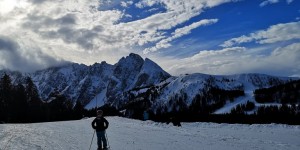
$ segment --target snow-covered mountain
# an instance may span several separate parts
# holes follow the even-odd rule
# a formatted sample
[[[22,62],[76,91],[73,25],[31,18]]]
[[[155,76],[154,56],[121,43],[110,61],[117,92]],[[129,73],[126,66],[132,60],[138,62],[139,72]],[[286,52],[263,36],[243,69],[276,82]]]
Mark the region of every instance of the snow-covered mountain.
[[[36,85],[43,100],[47,100],[50,93],[54,91],[58,91],[74,101],[80,101],[85,105],[91,107],[95,107],[94,103],[96,99],[99,104],[112,103],[118,104],[117,100],[121,101],[125,100],[120,97],[122,93],[130,89],[145,86],[155,85],[170,77],[170,75],[152,61],[148,59],[144,59],[138,55],[133,53],[128,56],[121,58],[119,62],[114,65],[107,64],[106,62],[96,63],[90,66],[73,63],[58,67],[55,67],[31,73],[22,74],[18,72],[2,71],[1,70],[0,75],[6,73],[13,77],[12,78],[14,83],[23,82],[26,76],[30,76]]]
[[[150,107],[154,112],[159,112],[163,111],[165,112],[178,111],[190,109],[202,109],[205,107],[210,107],[208,111],[210,113],[214,112],[217,113],[227,113],[238,104],[244,104],[248,101],[255,102],[253,92],[257,89],[270,87],[286,83],[297,78],[281,77],[277,77],[260,74],[249,74],[229,75],[225,76],[219,75],[211,75],[197,73],[191,74],[181,75],[177,77],[172,77],[157,85],[149,88],[145,88],[129,91],[132,103],[137,103],[137,101],[151,102]],[[148,109],[143,105],[139,105],[145,109]]]
[[[78,64],[69,64],[65,66],[46,69],[30,74],[31,77],[37,86],[43,99],[47,99],[48,95],[55,90],[59,91],[65,95],[66,95],[71,99],[75,101],[80,101],[84,104],[86,104],[98,93],[106,89],[108,79],[112,73],[114,67],[104,62],[100,64],[97,63],[91,66],[82,65]]]
[[[122,104],[124,103],[125,97],[123,97],[123,93],[129,90],[136,88],[154,85],[159,83],[165,80],[171,76],[155,63],[149,59],[146,58],[144,61],[139,55],[135,54],[130,54],[128,57],[122,58],[120,60],[115,66],[113,73],[108,83],[107,90],[107,101],[117,107]]]
[[[207,107],[217,113],[225,113],[238,104],[246,103],[249,100],[255,102],[253,95],[253,90],[261,88],[265,88],[285,83],[298,78],[278,77],[260,74],[219,75],[210,75],[197,73],[181,75],[176,77],[171,75],[166,72],[159,66],[148,58],[144,59],[140,56],[132,53],[129,56],[121,58],[116,64],[112,65],[105,62],[97,63],[90,66],[74,63],[66,64],[65,66],[55,67],[28,74],[24,74],[16,72],[0,71],[0,76],[5,72],[11,75],[14,83],[22,82],[26,76],[31,77],[38,89],[43,100],[47,100],[50,93],[54,91],[58,91],[66,96],[75,102],[80,101],[89,109],[106,103],[119,108],[129,109],[127,106],[135,105],[133,107],[143,110],[151,110],[155,112],[160,111],[176,111],[188,109],[193,109],[198,110]],[[215,110],[217,108],[220,110]]]

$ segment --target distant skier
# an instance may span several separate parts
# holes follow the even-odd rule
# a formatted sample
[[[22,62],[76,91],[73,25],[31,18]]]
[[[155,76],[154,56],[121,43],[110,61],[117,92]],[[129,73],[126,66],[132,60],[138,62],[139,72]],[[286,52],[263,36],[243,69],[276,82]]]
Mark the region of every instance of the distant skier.
[[[106,150],[108,149],[107,144],[106,134],[105,130],[108,128],[109,124],[109,123],[103,116],[103,112],[102,110],[98,110],[97,113],[97,117],[93,120],[92,125],[92,127],[96,130],[97,138],[98,150]],[[103,149],[102,146],[102,142],[103,144]]]

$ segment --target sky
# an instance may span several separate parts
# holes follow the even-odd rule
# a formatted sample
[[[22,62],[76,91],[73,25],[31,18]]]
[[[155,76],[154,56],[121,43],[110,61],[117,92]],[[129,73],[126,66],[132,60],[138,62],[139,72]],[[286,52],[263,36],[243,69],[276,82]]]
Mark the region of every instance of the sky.
[[[150,58],[172,75],[177,75],[189,73],[201,73],[217,75],[227,75],[245,73],[260,73],[278,76],[293,76],[300,77],[300,0],[161,0],[35,0],[0,0],[0,69],[7,69],[25,72],[30,72],[71,62],[80,63],[88,65],[104,61],[110,64],[115,64],[121,58],[133,53],[139,54],[144,58]]]

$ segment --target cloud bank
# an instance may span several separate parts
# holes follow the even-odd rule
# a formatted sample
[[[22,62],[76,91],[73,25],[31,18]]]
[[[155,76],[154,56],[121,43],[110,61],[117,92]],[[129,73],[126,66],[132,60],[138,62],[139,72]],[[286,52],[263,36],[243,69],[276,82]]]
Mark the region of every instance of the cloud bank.
[[[20,46],[20,45],[11,39],[6,37],[0,37],[0,67],[4,69],[18,70],[19,71],[25,72],[29,72],[41,69],[48,67],[48,63],[56,66],[67,63],[67,62],[58,59],[54,59],[54,58],[47,55],[42,52],[38,48],[34,49],[31,46],[30,49],[31,53],[26,52],[25,45]],[[28,68],[33,68],[32,70]]]
[[[300,22],[292,22],[288,23],[273,25],[267,29],[265,30],[260,30],[250,34],[246,36],[247,35],[243,35],[239,37],[230,39],[230,40],[225,41],[222,45],[219,46],[225,47],[229,47],[240,44],[245,43],[253,42],[253,41],[260,44],[266,44],[280,42],[284,41],[295,40],[300,39]]]
[[[275,24],[266,29],[261,29],[251,33],[227,38],[209,48],[200,49],[184,56],[179,57],[174,54],[166,55],[163,50],[174,48],[174,53],[178,53],[189,50],[189,45],[183,44],[185,48],[180,49],[176,42],[189,35],[199,28],[205,30],[208,26],[213,27],[225,21],[221,19],[216,15],[202,17],[203,13],[227,3],[244,2],[239,0],[147,0],[133,1],[117,0],[113,1],[103,0],[16,0],[1,0],[0,5],[0,70],[5,68],[28,72],[66,63],[66,61],[88,64],[103,61],[114,64],[122,57],[127,55],[131,52],[137,53],[145,57],[149,57],[154,60],[166,70],[175,75],[182,73],[189,73],[198,72],[216,74],[226,74],[252,72],[266,73],[280,75],[295,75],[300,74],[297,68],[290,65],[299,65],[300,21]],[[283,2],[278,0],[267,0],[254,3],[256,7],[261,6]],[[296,3],[292,0],[286,0],[284,5]],[[251,43],[251,47],[246,46]],[[195,39],[186,39],[186,41]],[[285,74],[281,72],[289,72]]]
[[[198,72],[202,72],[210,74],[254,73],[259,73],[276,75],[281,76],[295,76],[300,77],[300,22],[289,22],[291,23],[278,24],[270,26],[267,30],[261,30],[251,33],[248,35],[243,35],[239,37],[230,39],[221,44],[222,49],[205,50],[201,50],[196,54],[190,57],[187,57],[179,61],[171,58],[165,62],[164,66],[170,66],[168,71],[174,74],[179,74],[182,72],[189,73]],[[247,46],[243,47],[237,45],[253,42],[257,43],[250,46],[252,47]]]
[[[196,54],[191,57],[188,57],[179,61],[177,60],[171,59],[164,64],[170,66],[168,71],[173,74],[180,74],[179,72],[191,73],[198,72],[203,72],[209,74],[213,74],[217,75],[222,74],[227,74],[229,75],[233,73],[239,74],[240,73],[257,73],[270,74],[282,76],[298,76],[299,78],[300,67],[294,67],[296,66],[300,66],[300,43],[294,43],[287,46],[274,49],[272,51],[269,55],[261,55],[257,54],[257,49],[251,49],[244,47],[235,47],[227,48],[216,50],[203,50]],[[261,50],[258,51],[261,52]]]
[[[34,59],[23,58],[22,60],[28,60],[28,65],[22,70],[32,70],[39,69],[43,66],[48,67],[58,62],[47,61],[43,64],[35,65],[36,61],[40,55],[35,55],[33,49],[37,50],[42,54],[54,60],[64,60],[89,64],[103,60],[114,63],[120,58],[130,52],[145,53],[157,51],[171,46],[173,40],[181,37],[190,34],[193,29],[218,22],[216,18],[209,18],[193,22],[189,25],[182,27],[182,24],[199,15],[206,9],[210,9],[216,6],[226,3],[231,2],[236,0],[192,0],[188,1],[184,0],[171,1],[167,0],[142,0],[137,2],[131,1],[82,0],[78,1],[68,0],[5,0],[0,2],[2,8],[0,11],[0,21],[5,23],[0,26],[0,36],[9,38],[14,44],[19,46],[17,53],[21,52],[25,55],[19,55],[18,57],[28,56],[37,57]],[[154,6],[164,8],[164,11],[153,14],[127,22],[121,20],[125,18],[133,15],[124,10],[130,7],[141,11],[150,12],[155,9]],[[1,62],[0,66],[13,69],[20,69],[9,58]]]

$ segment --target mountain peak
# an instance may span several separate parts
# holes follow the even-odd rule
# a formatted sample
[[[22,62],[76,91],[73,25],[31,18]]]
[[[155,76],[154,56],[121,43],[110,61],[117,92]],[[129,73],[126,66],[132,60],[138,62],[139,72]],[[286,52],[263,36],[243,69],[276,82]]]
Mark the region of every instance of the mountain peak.
[[[139,55],[134,53],[130,53],[129,56],[130,57],[139,58],[143,58]]]
[[[129,64],[142,64],[144,63],[144,59],[139,55],[138,54],[130,53],[129,56],[123,57],[119,60],[117,64],[114,64],[117,66]]]

